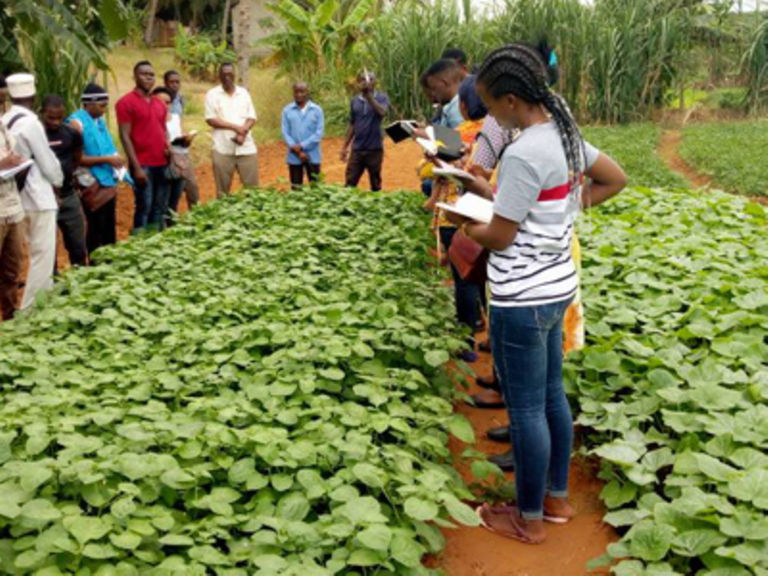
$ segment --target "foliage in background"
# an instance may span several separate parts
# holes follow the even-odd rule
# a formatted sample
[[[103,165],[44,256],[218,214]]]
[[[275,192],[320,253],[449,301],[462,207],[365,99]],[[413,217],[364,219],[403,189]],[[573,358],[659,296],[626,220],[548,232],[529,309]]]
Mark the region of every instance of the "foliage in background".
[[[388,4],[375,17],[361,20],[360,31],[370,30],[360,37],[363,47],[349,57],[333,58],[342,52],[336,47],[343,37],[337,34],[331,12],[336,0],[313,0],[315,8],[307,10],[293,0],[280,0],[274,8],[287,30],[264,40],[277,49],[278,60],[288,73],[324,82],[323,89],[343,93],[345,79],[352,78],[362,63],[379,72],[382,86],[389,94],[399,116],[429,117],[429,105],[422,93],[418,78],[446,47],[462,47],[478,65],[488,52],[506,42],[523,40],[535,44],[545,37],[556,50],[561,64],[560,88],[582,121],[622,122],[648,118],[654,109],[662,105],[669,89],[686,77],[687,69],[684,56],[690,48],[692,16],[699,10],[696,2],[659,0],[596,0],[593,6],[576,0],[507,0],[503,7],[486,18],[464,19],[458,0],[439,0],[434,4],[410,0]],[[328,61],[336,64],[329,76]],[[330,80],[336,88],[326,86]]]
[[[466,51],[473,62],[480,60],[485,52],[483,37],[485,33],[485,23],[476,21],[465,22],[456,0],[438,0],[433,4],[410,0],[390,6],[373,23],[365,41],[367,65],[378,74],[380,85],[389,94],[395,116],[423,119],[431,118],[431,107],[424,95],[420,82],[420,77],[445,49],[451,47],[460,47]],[[349,69],[350,76],[355,74]]]
[[[366,34],[371,22],[370,16],[375,5],[374,0],[357,0],[351,3],[338,0],[279,0],[267,6],[281,21],[284,26],[260,42],[272,46],[275,50],[274,58],[279,62],[284,71],[297,78],[305,79],[321,90],[343,89],[346,72],[355,69],[359,61],[357,51],[358,43]]]
[[[683,176],[671,171],[664,161],[656,152],[662,133],[661,126],[649,123],[639,123],[620,126],[587,126],[583,128],[583,136],[587,141],[615,159],[628,175],[630,184],[634,186],[661,187],[684,187],[688,184]]]
[[[127,35],[127,13],[121,0],[84,1],[72,5],[56,0],[9,0],[4,7],[0,19],[0,42],[2,49],[0,60],[0,70],[8,69],[12,71],[27,70],[38,76],[39,92],[60,94],[71,104],[79,106],[79,95],[87,79],[89,69],[106,70],[107,66],[105,55],[111,41]]]
[[[592,16],[587,71],[589,78],[587,89],[587,104],[590,119],[614,123],[649,118],[652,111],[662,106],[667,90],[675,84],[684,73],[683,58],[690,48],[691,9],[686,1],[650,0],[597,0]]]
[[[708,123],[687,125],[683,131],[683,138],[680,150],[681,157],[696,170],[713,178],[715,185],[729,192],[768,197],[768,164],[765,160],[765,152],[768,148],[768,120],[753,120],[748,122]]]
[[[215,43],[211,36],[203,33],[189,32],[180,26],[174,39],[175,51],[175,57],[194,78],[211,82],[216,81],[220,64],[226,62],[235,63],[237,59],[237,54],[226,46],[228,45],[224,42]]]
[[[575,114],[581,115],[586,106],[583,88],[587,79],[586,75],[590,57],[588,45],[592,31],[591,16],[592,9],[577,0],[506,0],[503,10],[494,15],[491,25],[491,32],[484,44],[483,52],[487,52],[494,47],[512,41],[524,41],[536,46],[544,38],[557,53],[561,68],[561,76],[558,89],[566,99]]]
[[[768,361],[765,354],[768,322],[766,210],[720,191],[701,196],[684,191],[631,190],[584,217],[579,229],[584,253],[582,282],[586,312],[587,347],[570,358],[566,381],[571,383],[570,393],[579,410],[578,424],[587,431],[587,448],[602,461],[601,477],[607,482],[601,495],[610,511],[604,519],[623,535],[621,541],[610,545],[604,562],[623,559],[612,571],[618,576],[662,575],[699,576],[766,574],[768,570]]]
[[[768,18],[765,18],[755,30],[752,36],[750,44],[743,58],[743,66],[747,80],[747,86],[746,105],[750,112],[757,113],[768,108]]]
[[[323,186],[288,194],[260,190],[205,205],[164,234],[127,242],[99,252],[100,266],[68,273],[43,305],[0,328],[4,344],[0,349],[0,572],[6,574],[264,574],[319,576],[384,573],[403,576],[436,574],[420,564],[423,553],[440,551],[445,541],[437,526],[478,525],[477,515],[460,500],[472,497],[450,462],[449,434],[472,442],[472,427],[464,417],[452,414],[453,381],[444,368],[452,351],[464,346],[451,313],[450,294],[428,263],[431,240],[419,197],[409,192],[382,196]]]

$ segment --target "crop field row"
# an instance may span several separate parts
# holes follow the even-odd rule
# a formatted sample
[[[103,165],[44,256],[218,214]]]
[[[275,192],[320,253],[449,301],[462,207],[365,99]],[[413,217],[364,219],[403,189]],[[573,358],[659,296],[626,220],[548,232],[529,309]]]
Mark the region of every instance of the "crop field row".
[[[470,423],[452,413],[453,384],[442,367],[461,344],[451,319],[450,293],[427,265],[428,227],[418,196],[402,192],[383,198],[327,188],[288,196],[261,190],[206,206],[164,234],[125,243],[103,252],[99,266],[69,274],[42,307],[0,329],[0,574],[118,574],[317,575],[374,573],[429,574],[420,557],[444,545],[438,526],[478,523],[474,511],[461,501],[471,496],[449,463],[448,434],[472,441]]]
[[[764,240],[768,216],[762,207],[717,191],[704,195],[684,191],[640,189],[626,193],[594,213],[585,214],[580,229],[584,252],[583,290],[587,315],[588,348],[572,357],[566,378],[580,413],[578,422],[585,431],[588,452],[602,460],[603,499],[610,510],[605,519],[623,533],[622,541],[610,546],[605,560],[624,559],[615,569],[617,576],[658,575],[737,576],[768,573],[768,365],[765,358],[768,339],[768,244]]]

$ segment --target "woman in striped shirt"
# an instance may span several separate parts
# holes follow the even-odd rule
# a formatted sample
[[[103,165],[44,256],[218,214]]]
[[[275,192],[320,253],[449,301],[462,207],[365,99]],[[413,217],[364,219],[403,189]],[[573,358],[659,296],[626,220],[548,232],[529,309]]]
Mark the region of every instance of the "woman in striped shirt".
[[[515,455],[516,506],[482,507],[479,512],[487,528],[527,543],[541,543],[545,537],[543,521],[566,522],[575,514],[567,499],[569,464],[574,426],[562,382],[563,318],[579,284],[570,249],[575,221],[580,210],[601,203],[618,193],[626,184],[625,174],[615,162],[584,141],[565,101],[548,88],[546,68],[535,48],[515,43],[490,53],[478,73],[477,90],[490,112],[503,127],[521,129],[521,136],[505,150],[499,169],[498,192],[494,202],[494,216],[489,225],[455,218],[463,233],[491,250],[488,271],[491,293],[491,338],[494,361],[510,419],[510,429]]]

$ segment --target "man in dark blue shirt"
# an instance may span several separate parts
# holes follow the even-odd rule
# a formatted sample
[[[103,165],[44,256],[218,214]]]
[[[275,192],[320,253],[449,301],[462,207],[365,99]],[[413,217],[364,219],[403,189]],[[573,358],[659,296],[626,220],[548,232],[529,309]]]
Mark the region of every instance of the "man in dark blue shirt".
[[[389,108],[389,100],[387,95],[375,90],[376,79],[374,74],[366,70],[359,74],[357,79],[359,92],[351,101],[350,110],[350,122],[341,156],[343,162],[348,162],[346,173],[346,186],[351,187],[357,186],[364,172],[368,171],[372,191],[381,191],[381,171],[383,160],[383,143],[381,123]],[[352,144],[351,157],[348,150]]]

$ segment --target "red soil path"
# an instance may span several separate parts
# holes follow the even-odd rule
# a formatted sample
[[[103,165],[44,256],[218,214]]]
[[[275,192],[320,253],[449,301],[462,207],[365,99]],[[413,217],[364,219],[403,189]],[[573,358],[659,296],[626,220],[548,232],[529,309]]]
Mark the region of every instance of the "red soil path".
[[[598,497],[601,486],[590,466],[577,457],[572,463],[571,499],[578,513],[573,521],[563,526],[548,525],[548,540],[541,546],[530,546],[494,535],[481,528],[463,528],[444,531],[447,541],[446,550],[431,563],[443,568],[448,576],[579,576],[587,574],[586,562],[604,553],[607,544],[618,539],[613,530],[601,521],[604,511]],[[396,146],[387,141],[383,179],[384,189],[418,189],[419,183],[415,168],[422,154],[417,145],[407,141]],[[278,142],[259,146],[261,184],[286,188],[287,171],[284,146]],[[489,454],[503,451],[505,446],[487,441],[483,435],[488,428],[504,424],[506,417],[503,410],[479,410],[461,404],[456,409],[470,419],[478,439],[476,449]],[[325,139],[323,169],[327,182],[343,184],[345,165],[338,159],[342,141],[337,139]],[[123,241],[130,234],[133,212],[133,194],[126,186],[120,189],[117,211],[118,239]],[[215,198],[211,164],[201,163],[196,167],[202,202]],[[482,354],[475,367],[479,375],[488,375],[492,369],[489,355]],[[451,448],[457,459],[466,446],[453,440]],[[458,467],[467,480],[471,481],[466,463],[459,463]],[[66,264],[66,254],[60,249],[60,262]],[[186,211],[186,204],[182,198],[180,212]],[[472,393],[480,390],[472,383]],[[360,185],[368,186],[365,176]]]

